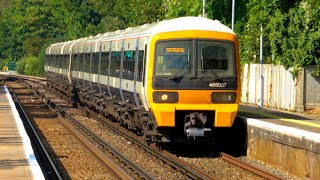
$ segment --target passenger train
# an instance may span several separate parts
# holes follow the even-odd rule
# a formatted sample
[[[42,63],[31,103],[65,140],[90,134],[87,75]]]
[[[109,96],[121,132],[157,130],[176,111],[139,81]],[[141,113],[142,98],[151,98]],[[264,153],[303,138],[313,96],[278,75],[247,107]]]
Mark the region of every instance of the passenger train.
[[[182,17],[111,32],[74,40],[52,44],[46,50],[45,69],[48,86],[55,89],[77,101],[120,123],[124,126],[142,135],[149,142],[212,142],[215,138],[215,133],[217,129],[232,127],[238,108],[240,93],[240,78],[239,47],[237,37],[233,31],[218,21],[200,17]]]

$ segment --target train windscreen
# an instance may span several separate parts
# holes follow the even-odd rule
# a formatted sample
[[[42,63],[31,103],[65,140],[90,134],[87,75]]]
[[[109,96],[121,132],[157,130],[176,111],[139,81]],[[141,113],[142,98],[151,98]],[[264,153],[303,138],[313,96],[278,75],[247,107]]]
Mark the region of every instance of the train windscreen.
[[[192,75],[192,69],[195,68],[195,72],[196,78],[213,78],[232,77],[236,77],[235,57],[235,53],[234,44],[231,42],[210,40],[185,40],[163,41],[157,42],[156,49],[154,75],[157,77],[170,77],[180,75],[178,76],[188,77]],[[197,67],[193,67],[194,64]]]
[[[235,65],[235,54],[234,47],[233,43],[220,41],[204,40],[198,40],[197,43],[198,50],[197,53],[197,73],[196,73],[198,77],[207,77],[211,78],[211,77],[215,78],[220,77],[234,77],[236,76]]]

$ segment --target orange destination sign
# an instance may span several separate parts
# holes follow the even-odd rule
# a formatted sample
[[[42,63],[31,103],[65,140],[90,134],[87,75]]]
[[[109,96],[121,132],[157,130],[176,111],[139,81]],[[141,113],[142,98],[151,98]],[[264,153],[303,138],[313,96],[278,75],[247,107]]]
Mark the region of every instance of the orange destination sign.
[[[166,52],[170,52],[179,53],[184,53],[185,52],[185,48],[166,48]]]

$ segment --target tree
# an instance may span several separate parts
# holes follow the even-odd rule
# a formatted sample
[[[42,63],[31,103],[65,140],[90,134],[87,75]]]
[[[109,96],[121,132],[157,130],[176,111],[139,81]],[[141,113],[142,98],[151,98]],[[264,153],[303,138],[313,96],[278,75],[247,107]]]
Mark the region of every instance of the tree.
[[[197,16],[202,15],[202,0],[196,0],[198,1],[190,0],[183,0],[185,1],[177,0],[169,0],[171,1],[166,1],[165,8],[165,15],[166,19],[168,19],[185,16]]]
[[[290,9],[288,13],[284,14],[278,11],[277,11],[275,16],[271,20],[271,27],[272,27],[269,38],[270,38],[272,49],[272,51],[280,61],[286,68],[292,68],[292,73],[295,78],[299,74],[301,67],[309,65],[316,65],[317,69],[313,73],[314,76],[320,76],[320,31],[319,33],[320,25],[319,21],[320,15],[320,8],[315,1],[305,0],[300,2],[297,7]]]

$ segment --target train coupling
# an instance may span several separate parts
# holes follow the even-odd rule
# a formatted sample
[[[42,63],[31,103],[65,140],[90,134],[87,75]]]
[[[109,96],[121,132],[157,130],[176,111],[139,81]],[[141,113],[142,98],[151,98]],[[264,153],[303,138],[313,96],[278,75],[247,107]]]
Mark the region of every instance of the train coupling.
[[[206,128],[207,120],[207,116],[203,115],[203,113],[193,112],[195,113],[190,113],[190,114],[185,116],[184,122],[185,122],[184,126],[184,130],[185,134],[188,138],[202,137],[207,135],[210,134],[211,130],[211,128]]]

